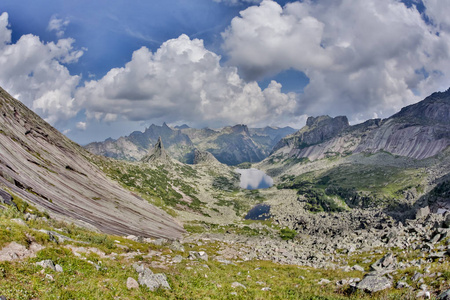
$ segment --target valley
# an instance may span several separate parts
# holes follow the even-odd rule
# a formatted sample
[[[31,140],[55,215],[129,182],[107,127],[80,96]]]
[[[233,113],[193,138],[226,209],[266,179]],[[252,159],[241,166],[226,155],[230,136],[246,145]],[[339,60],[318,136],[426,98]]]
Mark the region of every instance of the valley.
[[[350,126],[346,117],[310,117],[303,129],[275,128],[253,129],[241,124],[217,130],[152,125],[143,132],[135,132],[126,137],[88,145],[85,149],[72,142],[4,91],[0,89],[0,236],[0,295],[10,299],[100,299],[281,299],[410,299],[423,298],[448,299],[450,284],[450,91],[436,93],[384,120],[372,120]],[[261,170],[273,179],[273,186],[262,189],[243,189],[236,168]],[[270,206],[269,217],[262,220],[245,220],[247,213],[258,204]]]

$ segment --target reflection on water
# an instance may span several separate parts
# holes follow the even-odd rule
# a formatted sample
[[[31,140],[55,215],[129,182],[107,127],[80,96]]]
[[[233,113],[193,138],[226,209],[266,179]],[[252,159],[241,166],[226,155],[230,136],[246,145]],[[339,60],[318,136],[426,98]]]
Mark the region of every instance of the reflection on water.
[[[267,175],[262,171],[252,168],[250,169],[236,169],[236,172],[241,174],[240,179],[240,187],[246,189],[252,190],[255,189],[259,189],[268,188],[272,186],[273,184],[273,179]]]
[[[245,219],[250,220],[266,220],[270,218],[270,205],[264,204],[258,204],[251,209],[245,217]]]

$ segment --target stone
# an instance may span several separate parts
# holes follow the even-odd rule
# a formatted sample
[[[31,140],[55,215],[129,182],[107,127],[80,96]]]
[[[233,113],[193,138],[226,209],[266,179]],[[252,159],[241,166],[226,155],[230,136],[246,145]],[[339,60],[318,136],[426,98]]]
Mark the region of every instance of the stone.
[[[173,263],[181,263],[183,261],[183,257],[180,255],[176,255],[172,260]]]
[[[364,277],[362,281],[359,282],[356,286],[357,289],[363,290],[370,293],[380,291],[392,287],[392,281],[386,277],[384,276],[373,276],[369,275],[369,276]]]
[[[410,287],[407,283],[403,281],[399,281],[397,284],[396,288],[399,289],[408,288]]]
[[[136,272],[141,273],[143,273],[145,268],[142,264],[134,263],[133,263],[132,267],[134,268]]]
[[[416,213],[416,219],[421,219],[425,218],[430,214],[430,210],[429,206],[425,206],[427,207],[420,208]]]
[[[318,283],[320,285],[329,284],[330,282],[330,280],[322,278]]]
[[[264,287],[260,290],[265,291],[271,291],[271,288],[269,287]]]
[[[169,240],[162,238],[157,239],[150,242],[153,244],[159,246],[161,246],[169,242],[167,241]]]
[[[431,297],[431,295],[429,291],[421,290],[416,294],[416,298],[420,298],[422,297],[428,299],[432,298]]]
[[[50,274],[46,274],[45,277],[46,278],[50,280],[50,281],[54,281],[54,277]]]
[[[411,280],[415,282],[416,281],[417,281],[424,276],[420,273],[416,272],[415,272],[413,276],[412,275]]]
[[[2,203],[8,205],[12,205],[16,207],[18,206],[13,202],[13,197],[8,193],[1,189],[0,190],[0,203]]]
[[[450,289],[449,289],[445,291],[439,295],[437,299],[440,300],[450,300]]]
[[[232,288],[242,288],[246,289],[246,287],[242,284],[238,282],[233,282],[231,285]]]
[[[364,268],[358,265],[355,265],[351,268],[354,270],[364,272],[365,271]]]
[[[36,265],[38,265],[44,268],[45,270],[45,268],[49,268],[53,270],[56,270],[55,266],[52,260],[43,260],[41,261],[36,263]]]
[[[5,296],[1,295],[0,298],[0,300],[7,300],[7,298]]]
[[[154,291],[159,288],[171,289],[169,283],[167,282],[167,278],[165,274],[160,273],[156,274],[152,274],[154,273],[146,267],[143,273],[139,273],[138,281],[139,285],[143,286],[147,286],[151,291]]]
[[[61,265],[57,264],[55,266],[55,271],[59,272],[63,272],[63,269]]]
[[[395,259],[392,253],[388,253],[382,258],[377,261],[371,265],[371,270],[376,271],[381,271],[385,269],[391,269],[394,267]]]
[[[174,240],[170,246],[170,249],[174,251],[183,252],[185,252],[184,246],[177,240],[175,240],[175,242]]]
[[[127,288],[127,289],[131,290],[129,289],[135,289],[139,288],[139,284],[134,278],[130,277],[128,277],[127,280],[126,284]]]

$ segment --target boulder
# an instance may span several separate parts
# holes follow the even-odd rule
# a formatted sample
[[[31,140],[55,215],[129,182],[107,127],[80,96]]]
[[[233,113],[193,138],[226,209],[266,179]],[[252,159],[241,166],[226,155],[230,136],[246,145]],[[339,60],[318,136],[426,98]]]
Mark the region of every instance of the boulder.
[[[56,268],[54,262],[51,260],[43,260],[41,261],[36,263],[36,265],[38,265],[44,268],[45,270],[45,268],[49,268],[55,271],[56,271]]]
[[[392,287],[392,281],[386,277],[384,276],[376,276],[371,275],[364,277],[362,281],[359,282],[356,286],[357,289],[363,290],[370,293],[380,291]]]
[[[8,205],[12,205],[16,207],[18,206],[13,202],[13,197],[8,193],[1,189],[0,190],[0,203],[2,203]]]
[[[430,214],[430,210],[429,206],[425,206],[425,207],[419,209],[416,213],[416,219],[421,219],[425,218]]]
[[[167,282],[167,278],[165,274],[160,273],[156,274],[153,274],[147,267],[144,272],[139,274],[138,281],[140,285],[144,285],[148,287],[151,291],[154,291],[159,288],[171,289],[169,283]],[[146,272],[147,270],[151,272]]]
[[[139,288],[139,284],[138,283],[134,278],[130,277],[128,277],[127,280],[126,285],[128,290],[129,289],[135,289]]]

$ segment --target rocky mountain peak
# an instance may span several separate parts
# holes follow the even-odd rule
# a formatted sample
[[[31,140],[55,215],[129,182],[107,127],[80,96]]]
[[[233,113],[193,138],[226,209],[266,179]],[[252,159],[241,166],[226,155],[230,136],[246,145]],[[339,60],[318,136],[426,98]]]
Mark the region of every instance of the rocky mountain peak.
[[[232,127],[231,128],[232,133],[243,134],[251,135],[250,134],[247,125],[241,124],[239,124]]]
[[[213,164],[217,163],[218,164],[219,162],[210,152],[206,151],[201,151],[197,149],[195,149],[194,152],[194,157],[193,164]]]
[[[413,104],[403,108],[400,112],[392,116],[390,119],[404,119],[408,118],[410,121],[424,123],[424,122],[432,124],[437,123],[445,124],[446,125],[450,124],[450,88],[446,92],[436,92],[432,94],[423,100],[415,104]]]
[[[349,124],[348,120],[346,116],[338,116],[334,118],[331,117],[327,115],[322,115],[324,116],[312,117],[313,116],[308,117],[306,124],[306,126],[310,127],[316,127],[331,126],[337,129],[341,129],[349,126]]]
[[[165,162],[170,161],[170,157],[165,150],[164,147],[161,137],[159,137],[156,143],[152,149],[149,152],[142,160],[142,161],[146,163],[158,161],[161,162]]]

